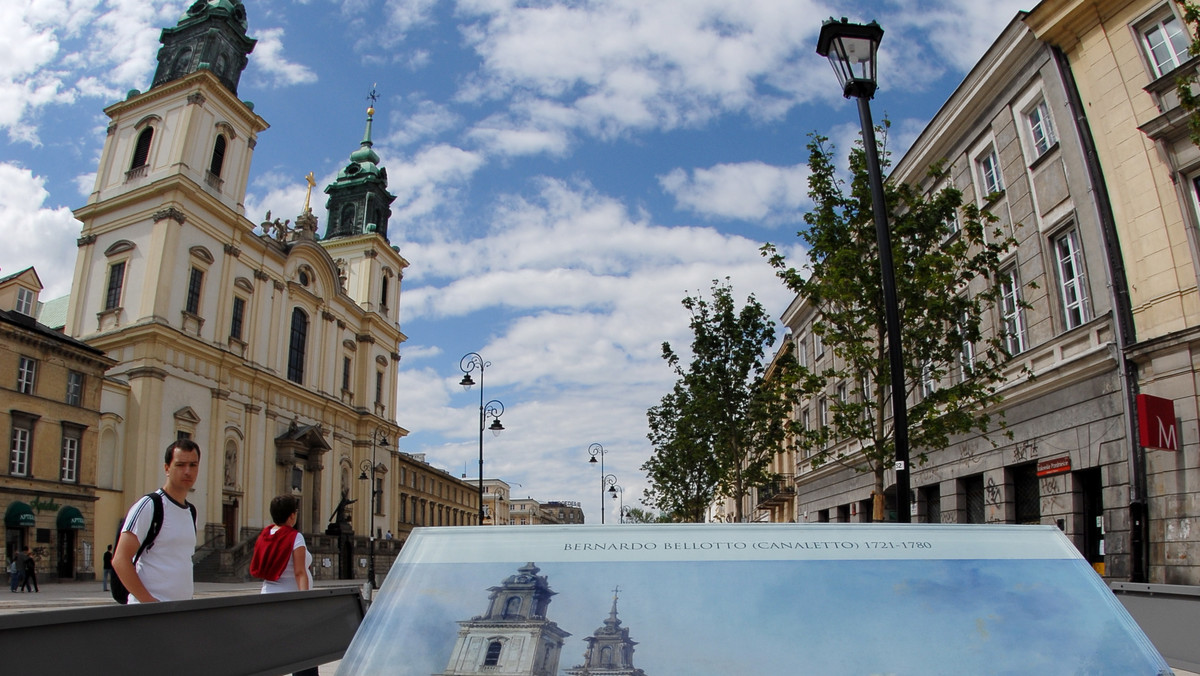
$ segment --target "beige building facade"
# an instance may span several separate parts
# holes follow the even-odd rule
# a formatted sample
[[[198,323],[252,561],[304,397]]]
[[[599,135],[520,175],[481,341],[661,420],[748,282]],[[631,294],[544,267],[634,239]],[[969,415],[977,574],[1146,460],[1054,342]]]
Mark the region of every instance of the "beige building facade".
[[[1110,290],[1120,286],[1120,269],[1111,264],[1113,241],[1094,196],[1097,192],[1088,160],[1088,131],[1075,123],[1080,116],[1066,64],[1048,46],[1037,41],[1018,16],[1010,23],[892,171],[889,178],[933,193],[949,186],[960,190],[964,200],[998,216],[997,227],[1018,242],[1000,263],[998,279],[977,279],[955,293],[976,295],[994,283],[1002,287],[1001,302],[983,321],[984,337],[1006,334],[1010,359],[1001,390],[1007,431],[959,438],[943,449],[913,448],[912,504],[897,504],[891,470],[886,482],[887,519],[906,509],[914,523],[1030,523],[1058,525],[1102,574],[1128,578],[1133,564],[1129,503],[1131,445],[1127,425],[1130,390],[1121,377],[1116,322],[1118,301]],[[758,490],[757,506],[765,519],[807,522],[859,522],[872,520],[873,476],[850,469],[858,450],[853,441],[843,440],[832,448],[845,460],[812,467],[811,450],[797,450],[793,465],[780,468],[781,484]],[[782,315],[799,363],[820,371],[840,357],[812,329],[821,321],[819,308],[798,297]],[[827,425],[835,401],[862,395],[857,383],[831,383],[828,390],[802,402],[794,414],[805,427]],[[986,345],[963,343],[958,362],[942,377],[911,383],[908,399],[911,403],[966,375],[964,368]],[[935,185],[927,176],[927,168],[944,160],[950,176]]]
[[[254,146],[268,125],[237,93],[237,82],[255,42],[246,35],[245,9],[239,0],[210,0],[193,5],[175,27],[164,29],[154,85],[104,109],[110,121],[92,194],[75,213],[82,226],[66,330],[116,360],[103,389],[98,435],[96,520],[104,530],[113,530],[131,501],[162,484],[162,452],[173,439],[186,436],[199,443],[204,457],[192,498],[199,511],[201,551],[209,560],[197,564],[197,577],[237,575],[247,562],[254,537],[269,520],[268,504],[276,494],[293,493],[301,499],[300,522],[317,547],[340,504],[349,521],[334,523],[334,570],[352,570],[346,562],[362,552],[368,532],[380,535],[401,523],[400,467],[411,465],[396,448],[407,431],[396,423],[396,383],[402,334],[398,313],[405,260],[387,238],[391,196],[371,140],[373,111],[368,109],[365,137],[327,193],[324,237],[310,201],[315,183],[309,174],[309,194],[292,223],[270,215],[254,222],[245,215],[245,193]]]
[[[36,321],[42,285],[33,267],[0,279],[0,397],[0,426],[7,441],[5,461],[0,469],[0,513],[4,513],[5,567],[16,552],[28,546],[34,552],[40,581],[97,578],[100,565],[92,560],[111,543],[116,530],[96,521],[97,448],[102,383],[107,369],[116,363],[96,349]]]
[[[1179,106],[1175,83],[1177,75],[1195,71],[1197,60],[1186,53],[1190,37],[1176,3],[1164,0],[1042,0],[1025,20],[1038,38],[1061,52],[1070,66],[1093,136],[1128,277],[1127,290],[1133,325],[1124,357],[1138,393],[1172,400],[1177,424],[1175,450],[1137,450],[1132,459],[1131,501],[1143,506],[1146,580],[1159,583],[1200,584],[1200,539],[1195,535],[1200,516],[1200,499],[1194,487],[1200,475],[1197,430],[1197,373],[1200,369],[1200,249],[1198,243],[1197,177],[1200,173],[1200,150],[1189,140],[1185,113]]]

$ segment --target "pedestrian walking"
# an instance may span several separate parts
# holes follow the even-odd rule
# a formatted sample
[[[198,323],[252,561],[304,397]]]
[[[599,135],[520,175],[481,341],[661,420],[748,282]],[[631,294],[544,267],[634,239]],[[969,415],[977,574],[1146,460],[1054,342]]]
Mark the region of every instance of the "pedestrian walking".
[[[187,502],[187,496],[197,480],[201,453],[198,445],[190,439],[179,439],[168,445],[164,455],[165,485],[153,494],[143,496],[131,507],[125,519],[113,557],[113,568],[129,593],[128,603],[145,603],[191,599],[194,591],[192,556],[196,547],[196,508]],[[161,512],[161,526],[150,547],[138,554],[142,542],[149,538],[156,511]],[[161,510],[156,510],[156,503],[161,504]]]
[[[103,556],[103,591],[109,591],[109,580],[112,573],[112,562],[113,554],[112,545],[108,545],[106,551]]]
[[[20,562],[19,554],[15,552],[7,569],[10,577],[10,591],[16,593],[22,581],[23,575],[23,567]]]
[[[25,551],[24,574],[24,578],[22,584],[22,591],[29,591],[40,592],[37,579],[36,570],[36,559],[30,547],[26,547]]]
[[[297,528],[299,502],[294,496],[285,494],[275,497],[268,506],[274,524],[265,527],[256,541],[249,570],[252,576],[263,579],[261,593],[266,594],[310,590],[314,582],[311,574],[312,554],[308,549],[303,535]],[[293,673],[293,676],[317,676],[319,668],[314,667]]]

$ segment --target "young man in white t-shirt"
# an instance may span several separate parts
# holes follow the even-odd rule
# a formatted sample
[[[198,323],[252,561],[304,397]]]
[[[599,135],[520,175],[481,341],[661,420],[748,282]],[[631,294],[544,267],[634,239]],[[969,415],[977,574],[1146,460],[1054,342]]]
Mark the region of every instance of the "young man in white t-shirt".
[[[161,528],[150,547],[134,563],[133,558],[148,534],[153,517],[154,507],[151,497],[143,496],[128,511],[112,560],[113,568],[130,593],[129,604],[192,599],[193,592],[192,556],[196,545],[196,527],[187,497],[198,476],[200,457],[199,445],[188,439],[180,439],[168,446],[164,455],[166,482],[160,490],[163,508],[163,520]]]

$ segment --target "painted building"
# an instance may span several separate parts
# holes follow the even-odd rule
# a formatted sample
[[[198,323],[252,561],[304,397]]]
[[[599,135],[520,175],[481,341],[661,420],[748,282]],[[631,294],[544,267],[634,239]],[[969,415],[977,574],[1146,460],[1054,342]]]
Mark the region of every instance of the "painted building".
[[[520,568],[517,573],[505,579],[501,585],[490,587],[488,607],[482,615],[458,622],[459,630],[446,669],[438,676],[466,676],[474,674],[495,674],[507,676],[557,676],[559,659],[565,639],[571,635],[547,617],[548,606],[555,593],[550,588],[546,576],[538,575],[540,569],[531,562]]]
[[[617,612],[618,589],[614,589],[612,606],[609,615],[594,633],[584,639],[587,644],[583,663],[564,671],[569,676],[645,676],[645,672],[633,665],[633,656],[637,642],[630,639],[630,628],[622,627]]]
[[[39,580],[95,579],[99,565],[93,565],[93,554],[102,554],[116,530],[96,521],[96,453],[100,415],[101,385],[107,369],[116,363],[100,351],[34,320],[41,306],[39,295],[43,287],[33,267],[0,279],[0,374],[0,395],[5,403],[0,410],[0,425],[8,439],[6,461],[0,469],[0,513],[4,514],[5,567],[16,552],[30,546],[37,561]]]

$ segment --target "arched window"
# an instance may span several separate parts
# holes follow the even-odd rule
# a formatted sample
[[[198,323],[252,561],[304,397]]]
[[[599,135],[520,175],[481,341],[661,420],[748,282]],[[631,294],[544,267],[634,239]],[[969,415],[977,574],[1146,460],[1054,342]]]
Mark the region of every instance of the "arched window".
[[[303,310],[297,307],[293,311],[292,315],[287,374],[288,379],[299,384],[303,384],[305,363],[306,347],[309,318]]]
[[[345,204],[341,210],[340,225],[340,230],[347,233],[353,231],[355,224],[355,206],[352,204]]]
[[[386,274],[382,276],[381,283],[381,288],[380,305],[386,309],[389,305],[388,301],[389,293],[389,278]]]
[[[145,166],[147,163],[154,132],[154,127],[147,126],[139,135],[136,142],[133,158],[131,164],[130,169],[136,169]]]
[[[214,147],[209,169],[210,173],[219,178],[221,175],[227,142],[223,134],[217,136]]]
[[[600,660],[600,667],[613,667],[613,652],[611,646],[605,646],[601,649]]]
[[[498,641],[492,641],[488,646],[487,652],[483,666],[497,666],[502,648],[502,644]]]

